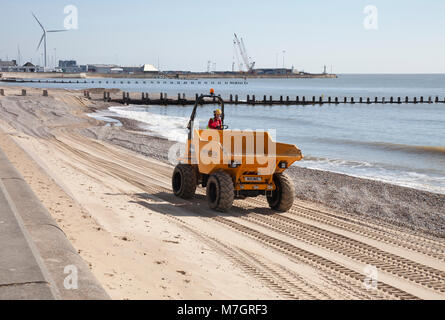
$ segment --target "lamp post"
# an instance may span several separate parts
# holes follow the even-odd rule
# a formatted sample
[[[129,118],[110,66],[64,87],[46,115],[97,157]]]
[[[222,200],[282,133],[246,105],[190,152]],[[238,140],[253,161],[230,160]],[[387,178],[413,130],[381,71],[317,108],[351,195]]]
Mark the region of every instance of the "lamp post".
[[[283,50],[282,53],[283,51],[283,70],[285,67],[285,52],[287,51]]]

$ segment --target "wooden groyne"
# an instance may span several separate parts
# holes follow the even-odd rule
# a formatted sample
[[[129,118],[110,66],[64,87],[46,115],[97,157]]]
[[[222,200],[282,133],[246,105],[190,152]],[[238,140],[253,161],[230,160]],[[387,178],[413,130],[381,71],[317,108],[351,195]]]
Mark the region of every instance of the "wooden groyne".
[[[247,95],[243,100],[237,94],[230,94],[228,99],[223,99],[225,104],[246,105],[313,105],[336,104],[420,104],[445,103],[445,97],[440,98],[439,96],[431,97],[432,96],[424,97],[422,96],[409,98],[408,96],[402,97],[372,97],[374,98],[366,97],[325,97],[321,96],[319,97],[313,96],[309,99],[305,96],[295,96],[293,97],[280,95],[278,99],[274,99],[273,96],[263,96],[260,100],[254,95]],[[134,92],[130,98],[130,92],[122,92],[122,96],[118,98],[111,98],[110,92],[103,91],[103,101],[113,102],[123,104],[146,105],[194,105],[199,95],[196,93],[194,98],[187,97],[184,93],[173,96],[169,96],[165,93],[159,93],[155,99],[152,94],[144,93],[140,93],[140,98],[134,98]],[[206,105],[216,103],[216,99],[204,101]],[[84,90],[84,96],[91,99],[90,91]]]
[[[247,95],[242,98],[237,94],[230,94],[227,99],[223,99],[225,104],[246,105],[319,105],[332,104],[336,105],[341,104],[439,104],[437,103],[445,104],[445,97],[434,96],[422,97],[382,97],[335,97],[313,96],[309,98],[305,96],[295,96],[293,97],[280,95],[278,99],[270,95],[268,96],[264,95],[259,99],[254,95]],[[85,98],[95,100],[101,100],[120,104],[149,105],[194,105],[199,96],[197,92],[194,97],[186,97],[185,93],[170,96],[166,93],[160,93],[156,94],[143,92],[131,92],[121,91],[119,94],[105,90],[97,94],[97,90],[84,90],[83,94]],[[204,101],[204,104],[212,104],[216,103],[216,98]],[[48,96],[49,89],[42,89],[42,96]],[[26,89],[21,89],[21,95],[26,97],[27,93]],[[0,88],[0,96],[5,96],[5,89]]]

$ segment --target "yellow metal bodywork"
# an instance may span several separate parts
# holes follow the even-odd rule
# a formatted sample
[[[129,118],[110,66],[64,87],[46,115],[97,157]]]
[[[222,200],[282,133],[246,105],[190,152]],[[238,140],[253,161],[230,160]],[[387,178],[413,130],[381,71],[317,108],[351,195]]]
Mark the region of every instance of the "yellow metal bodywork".
[[[227,130],[194,129],[192,140],[188,140],[184,158],[180,159],[181,162],[197,166],[199,173],[209,175],[219,170],[223,170],[230,174],[234,183],[235,190],[275,190],[275,185],[273,181],[273,174],[282,172],[296,161],[300,161],[303,157],[299,149],[294,145],[274,142],[268,132]],[[280,163],[286,163],[286,167],[279,167]],[[193,151],[189,155],[189,150]]]

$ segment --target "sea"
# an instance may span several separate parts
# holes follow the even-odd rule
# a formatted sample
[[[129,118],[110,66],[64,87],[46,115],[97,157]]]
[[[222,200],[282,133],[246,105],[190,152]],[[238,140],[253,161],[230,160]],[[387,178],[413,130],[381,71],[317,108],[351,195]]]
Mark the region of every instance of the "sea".
[[[225,124],[234,129],[258,129],[272,131],[276,141],[295,144],[303,151],[304,159],[293,165],[346,174],[352,176],[367,178],[437,193],[445,194],[445,85],[445,74],[377,74],[341,74],[335,79],[187,79],[82,79],[77,83],[23,83],[35,87],[76,89],[97,88],[116,88],[133,92],[165,93],[174,99],[178,93],[190,96],[208,92],[211,87],[223,97],[238,95],[240,100],[246,100],[247,94],[262,100],[264,95],[277,100],[281,94],[285,100],[288,95],[291,100],[305,96],[306,100],[323,96],[325,100],[329,97],[338,97],[341,102],[344,97],[359,99],[382,97],[386,100],[409,97],[410,100],[423,96],[425,100],[438,96],[442,103],[420,104],[333,104],[297,106],[277,105],[271,106],[225,105]],[[140,121],[148,135],[154,135],[175,141],[184,141],[186,137],[186,126],[193,106],[131,106],[114,106],[91,116],[115,123],[117,121],[109,117],[117,116]],[[197,114],[201,127],[205,127],[216,105],[199,106]]]

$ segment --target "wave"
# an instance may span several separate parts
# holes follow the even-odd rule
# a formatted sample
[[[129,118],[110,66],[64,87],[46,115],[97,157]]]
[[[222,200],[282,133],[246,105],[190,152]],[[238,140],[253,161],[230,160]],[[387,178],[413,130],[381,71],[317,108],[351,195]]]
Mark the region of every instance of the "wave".
[[[441,146],[431,146],[411,145],[399,144],[385,143],[381,142],[381,143],[376,142],[371,144],[382,148],[396,151],[400,151],[419,154],[433,154],[445,156],[445,147]]]
[[[413,145],[401,144],[386,142],[360,141],[344,139],[326,138],[316,138],[313,139],[322,142],[327,142],[346,145],[363,146],[373,147],[384,150],[396,151],[408,153],[419,154],[428,154],[445,156],[445,146],[435,146]]]
[[[344,174],[356,177],[380,181],[393,184],[431,192],[445,194],[445,177],[439,174],[435,174],[426,170],[415,170],[404,168],[390,168],[374,164],[342,160],[330,159],[311,157],[306,157],[303,161],[294,163],[296,166],[319,170]]]
[[[155,135],[173,141],[185,142],[187,136],[186,124],[188,119],[181,117],[175,117],[157,114],[148,112],[146,108],[124,107],[109,107],[110,111],[123,117],[135,120],[145,124],[143,129],[150,131]]]

